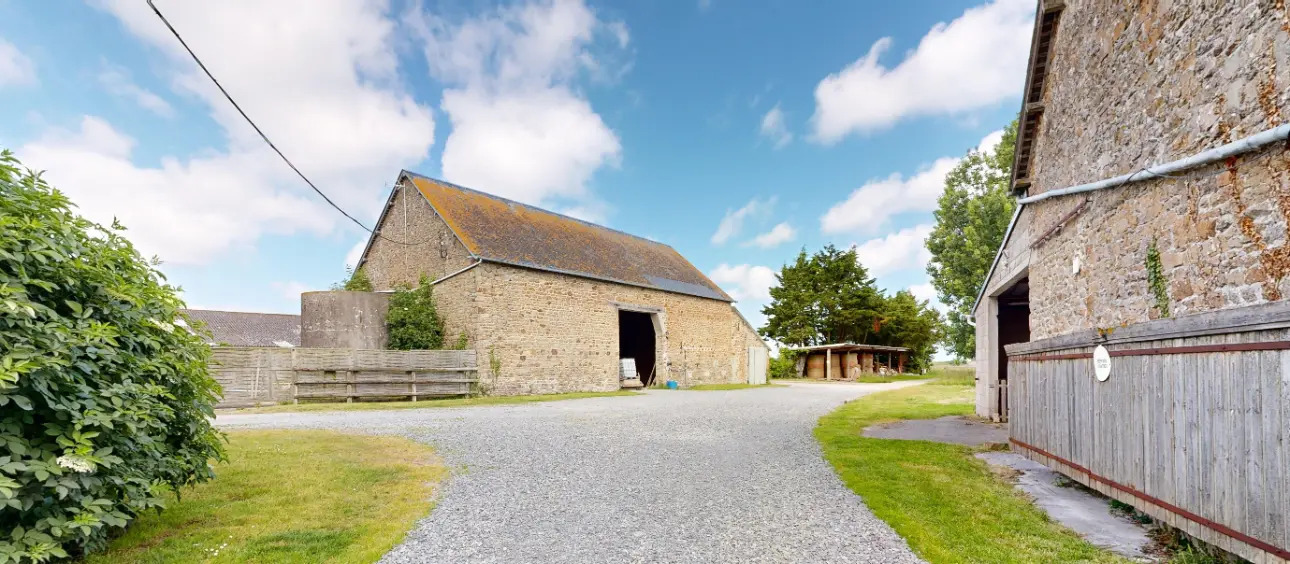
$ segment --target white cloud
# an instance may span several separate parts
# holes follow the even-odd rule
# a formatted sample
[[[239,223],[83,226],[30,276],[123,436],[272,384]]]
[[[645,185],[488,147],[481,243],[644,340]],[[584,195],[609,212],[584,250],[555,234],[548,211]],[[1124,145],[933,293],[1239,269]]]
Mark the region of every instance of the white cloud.
[[[728,210],[711,239],[712,244],[721,245],[738,235],[742,229],[745,221],[750,218],[764,215],[770,212],[774,205],[775,197],[765,200],[754,198],[742,207],[736,210]]]
[[[830,145],[850,134],[870,132],[888,127],[902,119],[915,116],[954,114],[990,106],[1017,96],[1025,72],[1033,26],[1034,1],[1030,0],[995,0],[987,4],[971,8],[950,23],[937,23],[895,67],[884,66],[879,60],[892,46],[893,40],[887,36],[874,43],[867,54],[838,72],[823,79],[815,89],[816,109],[812,122],[814,139]]]
[[[885,226],[888,218],[902,213],[933,211],[936,207],[938,198],[943,191],[945,176],[959,161],[955,158],[946,157],[938,159],[930,165],[924,167],[916,174],[907,178],[896,172],[883,179],[871,180],[852,192],[847,199],[831,207],[821,218],[821,228],[826,233],[842,233],[846,232],[875,233]]]
[[[776,225],[768,231],[758,235],[748,242],[748,244],[763,248],[771,248],[793,239],[796,235],[796,230],[785,221]]]
[[[946,174],[958,164],[961,158],[944,157],[922,167],[914,176],[906,178],[899,173],[894,173],[883,179],[871,180],[852,192],[845,200],[831,207],[821,218],[821,230],[826,233],[857,233],[870,234],[879,232],[891,217],[904,213],[934,211],[944,188]],[[992,150],[1002,137],[1002,129],[988,134],[978,143],[977,150]]]
[[[618,160],[621,149],[618,139],[586,102],[562,87],[504,96],[481,96],[463,89],[444,92],[443,108],[449,115],[453,129],[444,146],[443,171],[447,180],[534,205],[549,204],[552,198],[588,199],[586,183],[599,167]]]
[[[925,241],[932,229],[932,225],[924,224],[900,230],[880,238],[871,239],[855,246],[857,257],[862,265],[868,269],[870,276],[881,276],[899,271],[912,269],[923,270],[931,257],[929,252],[925,247]]]
[[[749,264],[729,265],[723,263],[709,273],[709,277],[737,301],[765,302],[770,300],[769,289],[776,284],[776,274],[770,267]]]
[[[165,100],[153,92],[143,88],[134,83],[126,70],[116,66],[106,65],[98,76],[99,82],[109,94],[126,98],[137,104],[141,107],[162,117],[173,117],[175,112],[172,106]]]
[[[37,82],[34,63],[27,56],[22,53],[12,44],[0,38],[0,87],[12,85],[31,85]]]
[[[626,70],[615,58],[631,41],[627,27],[621,22],[604,22],[580,0],[537,1],[498,9],[454,23],[416,8],[405,18],[422,42],[432,76],[447,84],[441,107],[451,121],[452,131],[445,143],[442,169],[447,180],[539,206],[572,199],[571,209],[597,202],[586,186],[595,172],[603,167],[618,165],[622,149],[618,138],[576,88],[580,78],[616,77]]]
[[[976,148],[977,151],[984,153],[993,151],[996,146],[1001,142],[1004,135],[1004,130],[1000,129],[992,132],[988,134],[984,137]]]
[[[322,5],[306,0],[265,3],[243,0],[226,2],[159,2],[161,9],[243,108],[291,159],[344,208],[370,220],[382,206],[382,192],[399,169],[425,158],[433,141],[434,123],[432,109],[418,105],[398,83],[395,25],[382,2],[340,0]],[[30,165],[48,169],[51,180],[74,197],[88,216],[99,218],[121,217],[136,243],[171,262],[205,263],[233,248],[250,249],[261,234],[327,233],[341,223],[337,213],[325,207],[270,151],[200,71],[145,3],[128,0],[102,0],[99,5],[122,21],[127,30],[165,54],[171,63],[161,72],[174,88],[204,100],[228,139],[225,147],[203,149],[193,157],[165,156],[157,168],[135,166],[121,147],[128,138],[98,118],[88,118],[74,134],[52,130],[24,148]],[[61,136],[81,141],[104,134],[119,141],[85,149],[49,141]]]
[[[384,203],[380,193],[401,167],[425,158],[433,141],[434,125],[432,109],[421,106],[398,84],[395,24],[382,3],[363,0],[339,0],[322,5],[308,0],[296,0],[267,3],[244,0],[206,3],[166,2],[159,6],[238,103],[296,164],[340,201],[374,215]],[[108,10],[122,20],[129,30],[173,58],[174,86],[204,98],[230,138],[230,151],[258,150],[264,143],[224,99],[145,4],[128,0],[103,0]]]
[[[937,302],[937,292],[930,282],[910,286],[908,289],[918,300],[928,300],[934,303]]]
[[[911,286],[907,289],[918,299],[928,301],[929,305],[943,314],[948,313],[948,308],[944,303],[940,302],[936,291],[930,282]]]
[[[288,282],[275,282],[271,283],[271,287],[279,292],[282,297],[298,304],[302,293],[314,290],[311,286],[297,281],[290,281]]]
[[[763,116],[760,126],[760,132],[762,136],[771,140],[774,144],[774,148],[779,149],[789,144],[793,140],[793,135],[789,132],[785,123],[784,113],[781,109],[779,104],[777,104]]]
[[[106,225],[116,217],[128,228],[127,237],[147,256],[156,255],[171,263],[202,264],[232,248],[249,249],[262,234],[290,234],[301,230],[318,234],[327,233],[334,224],[334,216],[316,201],[304,195],[281,190],[277,186],[284,182],[280,163],[264,151],[204,156],[183,161],[167,157],[156,167],[136,167],[130,160],[135,140],[119,132],[100,117],[85,116],[76,131],[52,130],[16,150],[26,165],[47,170],[45,177],[74,201],[87,218]]]
[[[345,267],[356,267],[366,248],[369,236],[364,236],[359,238],[355,245],[346,253],[345,262]]]

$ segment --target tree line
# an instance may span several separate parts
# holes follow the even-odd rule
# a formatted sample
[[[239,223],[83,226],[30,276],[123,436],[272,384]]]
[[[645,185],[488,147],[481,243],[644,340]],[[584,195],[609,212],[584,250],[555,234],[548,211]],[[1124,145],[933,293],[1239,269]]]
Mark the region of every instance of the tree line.
[[[925,244],[932,256],[926,269],[939,300],[948,307],[944,317],[925,300],[919,300],[905,289],[890,295],[879,289],[857,257],[854,248],[842,250],[830,245],[810,255],[804,248],[793,262],[782,267],[770,292],[772,301],[762,310],[768,321],[759,333],[786,346],[797,347],[846,342],[907,347],[911,349],[909,369],[918,370],[928,367],[938,344],[959,359],[969,359],[975,356],[975,327],[971,318],[973,305],[996,254],[1016,205],[1010,190],[1017,122],[1007,125],[1001,139],[993,148],[970,150],[948,174],[934,215],[935,225]]]

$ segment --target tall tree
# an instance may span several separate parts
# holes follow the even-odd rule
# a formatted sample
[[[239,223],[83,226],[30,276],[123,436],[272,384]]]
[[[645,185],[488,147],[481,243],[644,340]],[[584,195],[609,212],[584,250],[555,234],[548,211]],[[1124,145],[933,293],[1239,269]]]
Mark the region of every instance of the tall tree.
[[[1002,140],[994,147],[985,151],[971,150],[947,176],[945,188],[935,212],[935,225],[925,244],[933,257],[926,268],[940,300],[948,306],[948,322],[942,343],[959,359],[973,358],[975,351],[975,329],[969,321],[973,304],[1002,240],[1016,204],[1010,193],[1010,182],[1015,146],[1017,124],[1015,120],[1005,128]]]
[[[882,309],[883,317],[880,329],[872,343],[877,344],[907,347],[911,349],[906,370],[916,372],[929,367],[937,342],[943,338],[943,323],[939,312],[930,305],[927,300],[918,300],[909,290],[901,290],[895,294],[885,298]]]
[[[762,310],[767,315],[768,323],[761,331],[763,335],[790,346],[805,346],[839,342],[865,342],[875,330],[875,322],[881,318],[882,296],[865,268],[858,262],[854,249],[841,250],[830,245],[810,256],[803,249],[792,264],[785,265],[777,276],[777,285],[769,290],[773,301]]]

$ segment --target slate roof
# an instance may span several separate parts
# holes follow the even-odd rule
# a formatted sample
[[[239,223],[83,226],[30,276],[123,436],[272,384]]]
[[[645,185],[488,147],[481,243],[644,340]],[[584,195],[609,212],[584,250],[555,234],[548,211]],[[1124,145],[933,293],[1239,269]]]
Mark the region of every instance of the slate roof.
[[[404,175],[430,203],[471,253],[482,260],[649,288],[729,302],[734,301],[714,283],[670,246],[591,223],[435,179],[404,171]]]
[[[208,341],[213,344],[236,346],[272,347],[280,346],[278,342],[285,342],[297,347],[300,345],[300,315],[186,309],[182,311],[195,321],[199,321],[205,324],[204,329],[210,333]]]

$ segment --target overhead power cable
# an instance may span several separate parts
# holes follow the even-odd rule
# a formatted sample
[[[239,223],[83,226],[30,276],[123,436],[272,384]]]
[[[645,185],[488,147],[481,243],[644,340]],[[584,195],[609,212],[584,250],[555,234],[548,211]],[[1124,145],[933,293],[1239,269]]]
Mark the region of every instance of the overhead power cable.
[[[155,4],[153,0],[147,0],[148,5],[199,67],[229,102],[267,145],[316,193],[329,205],[360,228],[375,236],[395,244],[406,245],[418,245],[427,241],[415,242],[404,242],[391,239],[370,228],[338,205],[326,194],[320,189],[283,153],[248,115],[211,72]]]

